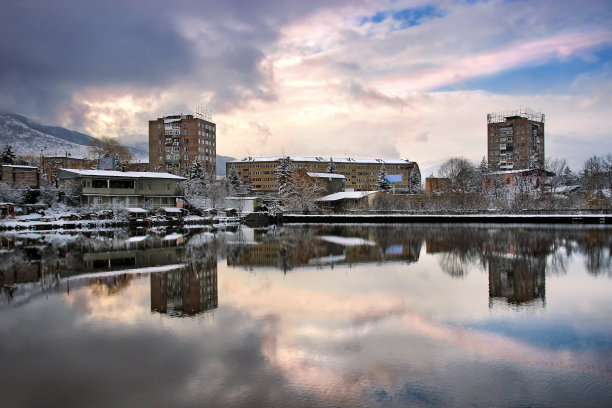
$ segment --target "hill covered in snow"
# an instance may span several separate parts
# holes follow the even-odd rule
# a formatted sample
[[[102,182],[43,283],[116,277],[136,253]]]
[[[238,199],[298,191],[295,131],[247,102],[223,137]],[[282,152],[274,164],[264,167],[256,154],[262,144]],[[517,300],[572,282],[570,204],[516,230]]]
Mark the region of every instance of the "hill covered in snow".
[[[0,146],[7,144],[11,146],[16,155],[34,155],[38,156],[42,153],[46,156],[63,156],[68,154],[72,157],[78,158],[87,157],[88,152],[87,148],[87,144],[92,137],[62,128],[56,127],[49,127],[37,124],[21,116],[12,114],[0,113]],[[62,135],[78,142],[67,140],[61,137]],[[49,131],[55,134],[48,133]]]

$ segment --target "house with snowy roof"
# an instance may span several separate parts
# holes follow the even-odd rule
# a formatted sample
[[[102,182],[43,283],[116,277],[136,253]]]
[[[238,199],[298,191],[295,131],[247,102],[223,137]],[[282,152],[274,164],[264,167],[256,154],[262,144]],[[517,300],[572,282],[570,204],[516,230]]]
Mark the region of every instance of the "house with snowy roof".
[[[82,205],[97,205],[154,208],[167,207],[182,207],[184,200],[184,196],[178,194],[178,183],[186,178],[167,173],[147,172],[127,172],[103,170],[60,169],[57,176],[59,185],[63,187],[65,191],[72,191],[72,197],[64,197],[65,201],[72,200]]]
[[[29,188],[36,189],[40,188],[40,180],[39,169],[33,166],[19,165],[2,165],[1,181],[13,187],[22,188]]]

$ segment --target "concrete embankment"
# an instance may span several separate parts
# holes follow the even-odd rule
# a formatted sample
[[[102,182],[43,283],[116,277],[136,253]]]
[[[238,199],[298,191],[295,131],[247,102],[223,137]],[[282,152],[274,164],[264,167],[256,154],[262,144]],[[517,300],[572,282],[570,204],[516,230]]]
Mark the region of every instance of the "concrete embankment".
[[[573,215],[563,214],[559,215],[547,214],[514,215],[510,214],[480,214],[427,215],[409,214],[352,214],[314,215],[284,214],[280,221],[285,224],[294,223],[315,223],[319,224],[334,223],[481,223],[506,224],[612,224],[612,215],[607,214],[601,215]]]

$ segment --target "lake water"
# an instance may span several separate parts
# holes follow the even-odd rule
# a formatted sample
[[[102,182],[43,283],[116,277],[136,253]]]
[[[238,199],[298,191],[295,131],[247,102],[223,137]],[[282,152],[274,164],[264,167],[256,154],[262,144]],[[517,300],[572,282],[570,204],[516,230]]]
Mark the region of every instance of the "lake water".
[[[5,235],[1,237],[0,266],[2,285],[0,297],[0,405],[8,407],[147,407],[298,407],[362,406],[367,407],[607,407],[612,405],[612,235],[610,227],[458,226],[289,226],[258,230],[239,228],[221,231],[194,231],[131,236],[125,232],[99,232],[95,237],[83,235]]]

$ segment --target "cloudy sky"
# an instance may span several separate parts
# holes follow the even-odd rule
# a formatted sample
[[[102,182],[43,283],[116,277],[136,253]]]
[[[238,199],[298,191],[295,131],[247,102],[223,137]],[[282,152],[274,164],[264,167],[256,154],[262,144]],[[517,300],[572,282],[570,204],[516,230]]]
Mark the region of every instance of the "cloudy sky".
[[[546,114],[546,157],[564,157],[576,168],[590,155],[612,152],[612,132],[606,121],[612,112],[612,1],[555,1],[277,0],[121,0],[3,0],[0,18],[0,110],[22,114],[43,123],[63,126],[97,136],[117,137],[126,142],[146,140],[147,121],[166,114],[192,113],[198,105],[210,108],[218,130],[217,154],[237,157],[287,154],[298,155],[407,158],[417,161],[426,172],[452,156],[461,155],[477,162],[486,154],[486,113],[529,107]]]

